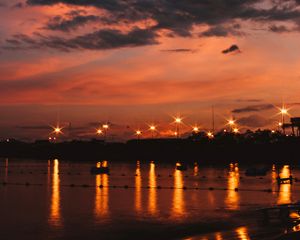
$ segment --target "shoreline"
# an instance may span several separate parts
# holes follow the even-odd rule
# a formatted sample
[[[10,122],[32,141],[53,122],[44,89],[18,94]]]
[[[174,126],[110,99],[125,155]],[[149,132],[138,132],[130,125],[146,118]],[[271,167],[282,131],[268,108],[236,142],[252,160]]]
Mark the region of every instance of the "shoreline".
[[[241,164],[297,164],[300,157],[299,150],[300,140],[271,143],[226,143],[204,142],[198,142],[185,139],[172,141],[158,140],[136,141],[130,141],[126,143],[106,143],[102,141],[92,141],[86,142],[82,141],[62,142],[58,143],[42,142],[29,143],[19,142],[0,143],[0,157],[7,158],[17,158],[24,159],[32,158],[44,160],[57,159],[72,161],[95,161],[108,160],[112,162],[133,161],[154,161],[168,163],[174,163],[181,161],[190,164],[196,162],[201,165],[216,165],[237,162]]]

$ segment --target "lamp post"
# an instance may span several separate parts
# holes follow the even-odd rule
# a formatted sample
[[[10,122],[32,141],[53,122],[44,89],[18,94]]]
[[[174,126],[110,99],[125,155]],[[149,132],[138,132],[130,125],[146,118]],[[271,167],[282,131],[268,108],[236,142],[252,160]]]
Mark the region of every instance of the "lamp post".
[[[284,127],[285,121],[285,115],[288,115],[288,109],[285,108],[285,106],[281,106],[283,107],[279,109],[280,111],[281,117],[281,121],[279,126],[281,125],[282,130],[283,128],[283,132],[285,135],[285,125]]]
[[[56,140],[60,134],[64,134],[63,133],[62,129],[64,129],[58,125],[56,127],[52,127],[53,130],[52,130],[51,134],[54,134],[55,136],[51,138],[50,136],[49,139],[49,140],[53,140],[56,141]]]
[[[109,128],[109,126],[106,122],[106,124],[103,124],[102,127],[104,131],[104,137],[106,141],[107,136],[107,132]]]
[[[235,123],[235,120],[233,119],[229,119],[227,122],[228,126],[229,125],[231,133],[234,129]]]
[[[135,134],[137,137],[139,141],[142,134],[142,131],[140,130],[136,130],[135,133]]]
[[[182,122],[182,118],[178,117],[176,117],[175,116],[174,121],[176,125],[176,137],[179,138],[180,138],[180,125]]]

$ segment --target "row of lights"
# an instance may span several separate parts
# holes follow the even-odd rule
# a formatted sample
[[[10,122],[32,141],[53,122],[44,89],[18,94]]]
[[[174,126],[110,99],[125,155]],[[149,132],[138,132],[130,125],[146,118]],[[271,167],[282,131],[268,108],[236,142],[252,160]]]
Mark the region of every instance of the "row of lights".
[[[177,137],[180,137],[180,125],[183,124],[183,118],[181,117],[174,117],[174,121],[173,122],[176,126],[176,130],[174,135]],[[230,129],[230,131],[236,134],[240,132],[238,128],[235,120],[234,119],[231,119],[227,120],[227,125],[229,125]],[[106,138],[107,132],[110,127],[108,123],[104,123],[100,128],[96,129],[96,134],[99,135],[104,135]],[[281,114],[281,122],[279,122],[279,127],[282,127],[284,124],[284,117],[285,115],[289,115],[288,110],[283,106],[284,107],[278,109],[280,110],[279,114]],[[57,126],[53,128],[53,133],[57,135],[62,134],[62,127]],[[150,124],[152,125],[149,125],[149,131],[152,132],[152,136],[153,138],[156,131],[157,133],[157,128],[154,124]],[[193,125],[192,130],[195,134],[200,132],[200,128],[198,126],[194,126]],[[141,137],[143,133],[143,132],[139,129],[135,131],[135,135],[139,138]],[[207,133],[207,137],[209,138],[213,138],[214,137],[214,133],[212,131],[208,131]],[[226,128],[223,132],[227,132]],[[56,139],[55,137],[52,139]]]

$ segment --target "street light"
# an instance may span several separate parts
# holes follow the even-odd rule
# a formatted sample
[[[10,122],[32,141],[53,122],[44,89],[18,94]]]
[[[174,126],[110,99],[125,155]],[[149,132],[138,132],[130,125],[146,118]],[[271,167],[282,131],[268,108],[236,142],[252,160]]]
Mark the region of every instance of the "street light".
[[[236,121],[234,119],[230,119],[227,121],[227,125],[229,125],[231,131],[233,131],[235,124]]]
[[[96,133],[99,135],[102,135],[103,133],[102,129],[97,129]]]
[[[207,131],[207,137],[210,138],[214,138],[214,137],[213,133],[209,131],[208,133]]]
[[[178,139],[180,136],[180,124],[182,124],[182,118],[178,116],[176,117],[174,117],[174,121],[176,125],[176,133],[175,135]]]
[[[233,128],[233,132],[236,134],[239,133],[239,129],[237,128]]]
[[[280,110],[280,112],[282,119],[281,117],[282,123],[283,125],[285,122],[284,116],[287,115],[288,115],[288,109],[287,109],[284,107],[283,106]]]
[[[154,138],[154,134],[156,130],[156,126],[152,124],[152,125],[149,126],[149,130],[152,132],[152,138]]]
[[[137,131],[136,129],[135,134],[138,138],[139,141],[141,134],[142,136],[142,131],[138,130]]]
[[[284,127],[285,121],[285,115],[289,115],[288,110],[290,109],[287,109],[283,104],[281,108],[279,108],[279,114],[281,114],[281,122],[279,123],[282,123],[278,126],[281,127],[283,129],[283,133],[285,133],[285,125]]]
[[[106,141],[107,134],[108,128],[109,130],[109,126],[106,122],[106,124],[103,124],[102,127],[104,130],[104,137]]]
[[[58,134],[62,133],[62,128],[58,127],[57,126],[54,130],[55,133]]]
[[[53,127],[53,129],[52,133],[56,134],[57,135],[64,133],[62,131],[63,128],[58,126],[55,127]]]
[[[195,126],[193,128],[193,132],[195,133],[199,133],[200,130],[199,127]]]

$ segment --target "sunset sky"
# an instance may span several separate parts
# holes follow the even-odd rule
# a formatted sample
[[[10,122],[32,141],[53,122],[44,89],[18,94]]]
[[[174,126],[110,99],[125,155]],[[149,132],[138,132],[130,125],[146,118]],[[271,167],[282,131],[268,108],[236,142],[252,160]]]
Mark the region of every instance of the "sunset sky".
[[[226,118],[235,117],[242,129],[272,127],[279,118],[276,107],[285,102],[293,116],[300,115],[300,0],[291,1],[271,0],[267,1],[245,0],[122,0],[0,0],[0,138],[14,137],[23,139],[42,138],[48,135],[50,125],[59,121],[63,125],[67,125],[71,122],[76,137],[92,137],[96,123],[110,121],[114,130],[113,135],[121,139],[132,136],[132,131],[138,128],[147,129],[147,123],[156,123],[164,135],[170,134],[172,116],[180,113],[184,118],[186,132],[190,125],[197,123],[205,129],[210,129],[211,113],[211,105],[215,106],[216,122],[217,128],[223,127]]]

